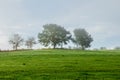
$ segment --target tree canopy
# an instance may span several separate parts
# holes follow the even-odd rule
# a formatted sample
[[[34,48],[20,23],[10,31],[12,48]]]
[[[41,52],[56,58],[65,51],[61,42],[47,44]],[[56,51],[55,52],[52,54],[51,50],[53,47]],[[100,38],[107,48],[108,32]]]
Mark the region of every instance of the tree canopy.
[[[78,28],[80,29],[75,29],[74,32],[75,39],[73,40],[75,44],[80,46],[82,49],[83,51],[86,47],[87,48],[91,46],[90,44],[93,40],[93,39],[89,33],[84,29],[82,29]]]
[[[70,40],[71,36],[70,32],[65,29],[66,28],[59,26],[61,25],[53,24],[45,24],[47,25],[43,25],[44,30],[42,31],[43,32],[38,34],[39,42],[45,46],[46,46],[50,45],[54,47],[52,48],[56,48],[56,46],[62,46],[64,44],[68,44],[66,43]]]

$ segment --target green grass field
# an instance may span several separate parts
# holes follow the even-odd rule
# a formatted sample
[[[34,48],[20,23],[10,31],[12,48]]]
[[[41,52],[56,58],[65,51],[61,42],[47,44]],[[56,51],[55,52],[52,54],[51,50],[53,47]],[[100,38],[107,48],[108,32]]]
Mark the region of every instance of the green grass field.
[[[0,80],[120,80],[120,51],[89,51],[71,50],[34,50],[32,51],[23,51],[5,52],[0,52]]]

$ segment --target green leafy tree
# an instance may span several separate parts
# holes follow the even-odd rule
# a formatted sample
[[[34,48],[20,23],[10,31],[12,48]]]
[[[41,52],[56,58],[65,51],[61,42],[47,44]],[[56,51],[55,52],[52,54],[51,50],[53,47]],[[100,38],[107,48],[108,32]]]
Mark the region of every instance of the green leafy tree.
[[[107,50],[107,48],[105,47],[100,47],[100,50]]]
[[[93,40],[93,39],[89,33],[84,29],[75,29],[74,32],[75,40],[74,38],[74,43],[78,46],[80,46],[82,50],[86,50],[84,49],[87,48],[91,46],[90,44]]]
[[[10,38],[9,43],[13,45],[13,49],[15,50],[19,49],[17,48],[21,46],[23,41],[24,41],[22,37],[18,34],[15,34]]]
[[[115,50],[120,50],[120,47],[118,46],[113,49]]]
[[[32,49],[33,45],[36,44],[35,38],[31,37],[29,39],[28,37],[28,41],[27,39],[25,45],[28,47],[26,48]]]
[[[52,45],[54,49],[55,48],[57,47],[55,46],[63,46],[63,44],[68,44],[66,43],[70,40],[71,36],[70,32],[65,30],[65,28],[60,26],[56,24],[45,24],[47,25],[43,25],[44,30],[42,31],[43,32],[38,34],[39,42],[45,46]]]

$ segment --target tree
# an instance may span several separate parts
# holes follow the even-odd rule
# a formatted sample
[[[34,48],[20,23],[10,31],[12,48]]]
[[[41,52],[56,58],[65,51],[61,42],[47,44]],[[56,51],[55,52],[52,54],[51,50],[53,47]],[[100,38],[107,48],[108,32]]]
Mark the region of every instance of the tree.
[[[25,45],[30,49],[32,49],[33,45],[36,44],[35,38],[32,37],[28,38],[28,41],[27,39]]]
[[[87,48],[91,46],[90,44],[93,40],[93,39],[89,33],[84,29],[75,29],[74,32],[75,40],[74,38],[74,43],[79,46],[80,46],[82,50],[86,50],[84,49]]]
[[[100,50],[107,50],[107,48],[105,47],[100,47]]]
[[[42,31],[43,32],[38,34],[39,42],[45,46],[52,45],[54,49],[55,47],[56,49],[57,44],[59,47],[61,45],[62,46],[64,44],[68,44],[66,43],[70,40],[71,36],[70,32],[65,30],[65,28],[60,26],[56,24],[45,24],[47,25],[43,25],[44,30]]]
[[[19,49],[17,48],[20,47],[22,45],[23,39],[19,34],[15,34],[10,38],[9,43],[13,45],[13,49],[15,50]]]
[[[115,50],[120,50],[120,47],[118,46],[113,49]]]

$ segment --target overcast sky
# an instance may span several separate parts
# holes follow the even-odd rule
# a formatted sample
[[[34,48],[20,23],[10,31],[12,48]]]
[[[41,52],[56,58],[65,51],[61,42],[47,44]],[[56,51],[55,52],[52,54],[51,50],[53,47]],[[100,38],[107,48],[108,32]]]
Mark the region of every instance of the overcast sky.
[[[60,25],[64,27],[68,30],[72,31],[76,28],[84,28],[91,34],[94,39],[94,41],[92,44],[92,48],[98,48],[103,46],[104,47],[112,48],[116,46],[120,46],[120,0],[0,0],[0,48],[3,49],[10,49],[11,47],[8,42],[9,39],[11,35],[15,33],[19,33],[21,35],[25,38],[33,36],[37,37],[37,35],[42,29],[42,25],[46,24],[53,23]]]

